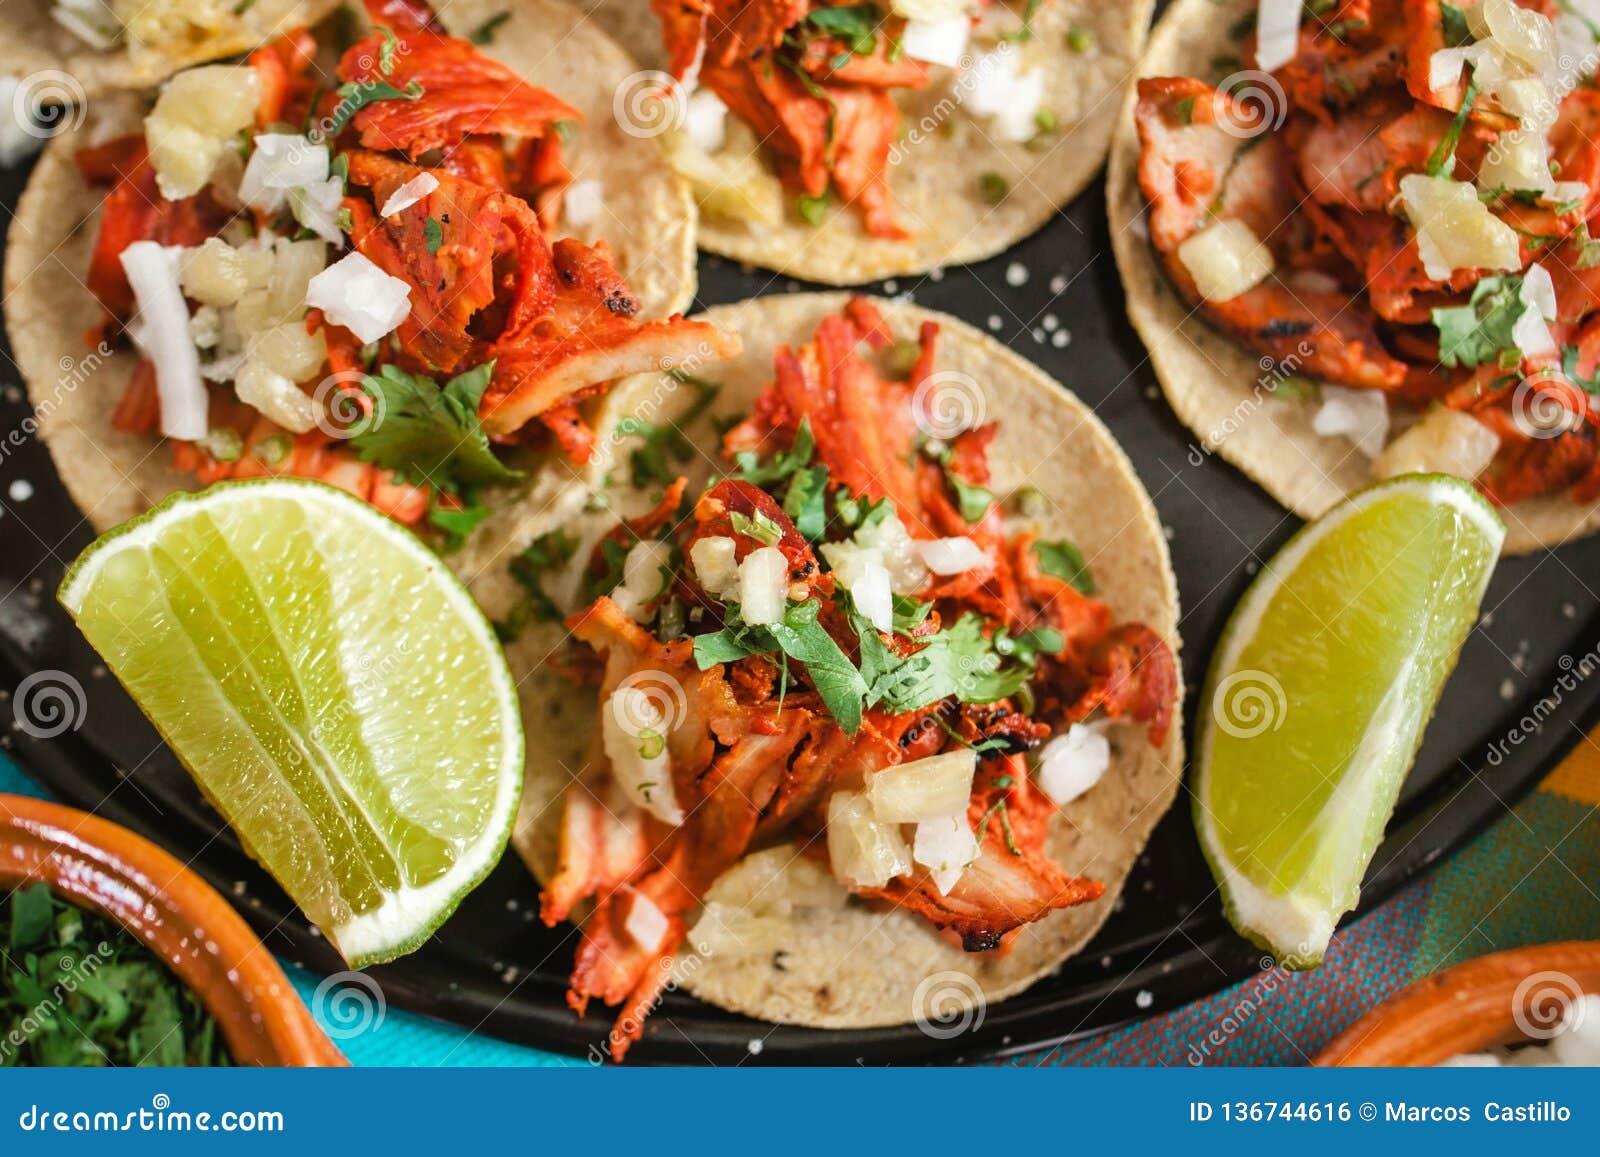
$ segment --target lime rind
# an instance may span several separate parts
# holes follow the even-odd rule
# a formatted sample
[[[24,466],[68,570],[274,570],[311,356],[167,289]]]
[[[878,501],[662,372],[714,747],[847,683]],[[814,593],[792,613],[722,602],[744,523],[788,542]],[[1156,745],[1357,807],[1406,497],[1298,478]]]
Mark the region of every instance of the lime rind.
[[[1207,807],[1217,726],[1210,711],[1197,712],[1196,777],[1193,812],[1202,851],[1218,883],[1227,918],[1240,933],[1291,969],[1318,965],[1341,916],[1359,903],[1360,872],[1355,873],[1347,890],[1330,901],[1300,880],[1282,891],[1265,887],[1235,864],[1216,825],[1214,810]],[[1467,482],[1446,474],[1404,475],[1367,487],[1296,533],[1261,571],[1234,610],[1214,654],[1200,703],[1213,704],[1221,683],[1237,668],[1240,655],[1254,638],[1270,605],[1313,549],[1338,527],[1379,501],[1409,497],[1452,509],[1480,533],[1485,544],[1471,605],[1478,606],[1507,533],[1493,507]],[[1317,859],[1366,866],[1376,848],[1393,805],[1381,810],[1372,805],[1386,772],[1398,765],[1402,774],[1395,779],[1393,791],[1415,757],[1437,696],[1415,711],[1416,695],[1407,695],[1408,684],[1421,676],[1420,664],[1409,660],[1398,671],[1369,721],[1348,765],[1355,771],[1342,777],[1316,818],[1314,836],[1332,836],[1328,854]],[[1437,681],[1440,685],[1455,661],[1465,630],[1449,652]]]
[[[385,890],[379,904],[321,930],[353,967],[388,961],[420,947],[499,862],[511,834],[521,790],[524,767],[524,740],[515,685],[500,645],[486,617],[454,575],[413,534],[348,493],[309,479],[267,478],[222,483],[200,492],[178,492],[142,515],[107,532],[88,547],[69,568],[58,590],[58,600],[77,619],[95,580],[109,563],[129,550],[147,550],[161,541],[162,532],[176,524],[246,500],[287,500],[301,505],[308,515],[342,518],[357,525],[361,534],[381,535],[446,601],[452,620],[468,632],[474,653],[484,660],[479,674],[487,674],[489,684],[481,692],[499,705],[499,752],[493,796],[482,827],[443,873],[425,883]],[[159,718],[151,720],[209,799],[212,795],[198,769],[186,758]],[[250,850],[249,833],[239,832],[242,843]]]

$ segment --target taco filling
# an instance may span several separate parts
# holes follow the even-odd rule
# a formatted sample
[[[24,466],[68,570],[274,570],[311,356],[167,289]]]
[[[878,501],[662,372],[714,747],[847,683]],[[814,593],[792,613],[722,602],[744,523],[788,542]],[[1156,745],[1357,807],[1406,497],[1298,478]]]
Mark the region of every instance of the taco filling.
[[[437,28],[429,11],[412,0],[372,0],[373,18],[385,22],[345,51],[329,84],[312,62],[318,46],[303,29],[261,47],[241,66],[210,66],[181,73],[166,85],[139,133],[85,149],[76,159],[89,182],[108,187],[86,284],[106,311],[90,340],[133,344],[142,359],[110,421],[116,429],[171,439],[174,466],[205,484],[225,479],[291,473],[340,486],[408,524],[426,519],[457,535],[481,518],[478,490],[520,476],[496,451],[521,445],[586,461],[594,440],[579,405],[615,378],[683,360],[715,361],[738,350],[736,339],[696,321],[641,321],[638,301],[613,266],[607,245],[551,238],[568,178],[561,147],[580,117],[559,99]]]
[[[660,995],[702,899],[717,877],[752,851],[793,838],[855,896],[917,914],[969,952],[1005,952],[1022,925],[1102,895],[1102,884],[1074,876],[1043,849],[1053,811],[1090,788],[1111,759],[1102,720],[1132,720],[1159,746],[1172,725],[1180,678],[1168,644],[1145,624],[1115,621],[1073,544],[1007,534],[986,461],[994,423],[932,437],[926,403],[937,381],[939,325],[925,322],[916,341],[897,341],[872,304],[855,298],[800,347],[778,346],[771,383],[722,441],[723,474],[694,495],[683,476],[665,485],[653,510],[621,522],[584,555],[564,529],[535,542],[514,568],[548,616],[558,573],[577,567],[588,604],[565,620],[572,637],[555,662],[601,698],[594,757],[566,790],[557,869],[542,892],[541,917],[553,925],[590,900],[567,999],[581,1013],[592,999],[621,1007],[611,1051],[620,1060]]]
[[[885,3],[830,3],[825,0],[654,0],[672,73],[686,94],[684,139],[675,148],[675,165],[691,180],[708,212],[770,223],[778,219],[762,173],[748,173],[755,152],[765,152],[783,188],[796,194],[800,219],[817,225],[831,197],[851,207],[871,236],[900,240],[911,236],[896,210],[889,179],[902,139],[902,114],[896,95],[937,85],[949,90],[938,106],[936,122],[918,131],[932,133],[959,106],[988,121],[998,140],[1028,141],[1053,127],[1053,117],[1042,105],[1044,71],[1019,63],[1037,0],[1016,9],[982,0],[889,0]],[[731,136],[727,122],[730,113],[743,131]]]
[[[1437,469],[1471,479],[1501,505],[1563,492],[1582,504],[1600,498],[1600,451],[1596,431],[1600,384],[1600,251],[1588,224],[1600,203],[1600,90],[1594,86],[1600,27],[1563,2],[1360,0],[1308,4],[1263,0],[1256,19],[1238,26],[1243,71],[1221,89],[1196,77],[1147,77],[1138,86],[1139,185],[1147,202],[1150,242],[1172,284],[1212,324],[1264,359],[1285,395],[1320,393],[1317,433],[1347,436],[1380,476]]]

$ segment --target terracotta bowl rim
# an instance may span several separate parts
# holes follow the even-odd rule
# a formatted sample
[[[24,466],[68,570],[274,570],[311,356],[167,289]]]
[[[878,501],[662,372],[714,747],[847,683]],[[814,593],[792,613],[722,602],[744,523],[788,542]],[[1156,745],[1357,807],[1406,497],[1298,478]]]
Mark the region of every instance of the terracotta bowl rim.
[[[152,950],[197,994],[217,1021],[235,1065],[338,1066],[348,1063],[313,1019],[274,957],[241,917],[218,892],[176,858],[130,830],[77,809],[24,796],[0,793],[0,885],[8,889],[30,882],[45,883],[65,900],[108,917]]]
[[[1414,982],[1377,1005],[1331,1041],[1312,1062],[1319,1066],[1434,1066],[1453,1056],[1526,1041],[1545,1039],[1527,1032],[1553,1026],[1561,1003],[1577,993],[1600,994],[1600,941],[1566,941],[1500,951],[1466,961]]]

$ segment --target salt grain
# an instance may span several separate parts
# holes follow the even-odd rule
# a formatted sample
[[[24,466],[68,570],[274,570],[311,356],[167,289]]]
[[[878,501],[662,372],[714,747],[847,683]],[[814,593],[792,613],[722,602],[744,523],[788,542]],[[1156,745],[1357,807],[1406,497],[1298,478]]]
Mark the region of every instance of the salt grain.
[[[1005,270],[1005,280],[1010,287],[1019,287],[1025,284],[1029,278],[1028,268],[1019,262],[1011,262]]]

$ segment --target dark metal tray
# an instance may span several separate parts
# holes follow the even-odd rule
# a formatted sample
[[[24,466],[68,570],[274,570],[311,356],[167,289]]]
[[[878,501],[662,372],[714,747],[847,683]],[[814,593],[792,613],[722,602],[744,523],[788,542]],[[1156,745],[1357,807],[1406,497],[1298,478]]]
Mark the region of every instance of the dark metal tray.
[[[998,259],[933,278],[904,279],[870,288],[959,315],[1025,354],[1097,409],[1134,461],[1170,533],[1183,606],[1183,663],[1191,699],[1224,619],[1257,568],[1299,523],[1222,461],[1192,452],[1193,437],[1171,415],[1128,323],[1107,234],[1103,188],[1096,184],[1043,230]],[[82,726],[45,742],[12,728],[7,744],[30,771],[64,799],[142,832],[188,861],[239,905],[274,951],[322,972],[343,966],[219,822],[148,724],[79,636],[52,596],[66,564],[93,538],[59,483],[46,450],[26,433],[27,401],[8,356],[0,420],[0,685],[9,690],[33,671],[59,669],[83,684],[88,702]],[[1115,913],[1094,942],[1053,977],[988,1011],[980,1027],[953,1040],[933,1040],[914,1025],[851,1033],[777,1028],[714,1009],[679,993],[668,996],[632,1056],[639,1061],[699,1063],[893,1063],[955,1060],[1024,1049],[1176,1007],[1253,973],[1261,955],[1228,929],[1195,839],[1185,797],[1154,833]],[[1485,621],[1467,645],[1364,887],[1363,908],[1371,908],[1505,812],[1600,716],[1600,679],[1561,686],[1573,660],[1600,646],[1600,600],[1588,586],[1600,571],[1599,536],[1558,551],[1504,562],[1487,597]],[[536,887],[514,855],[510,855],[423,951],[373,972],[390,1000],[403,1007],[526,1044],[582,1055],[601,1042],[609,1025],[604,1011],[578,1021],[562,999],[576,934],[567,926],[548,931],[532,918]],[[804,288],[787,279],[706,258],[701,266],[703,305]],[[0,205],[14,207],[24,174],[0,174]],[[1542,726],[1522,721],[1543,698]],[[765,1042],[758,1057],[746,1045],[757,1036]]]

